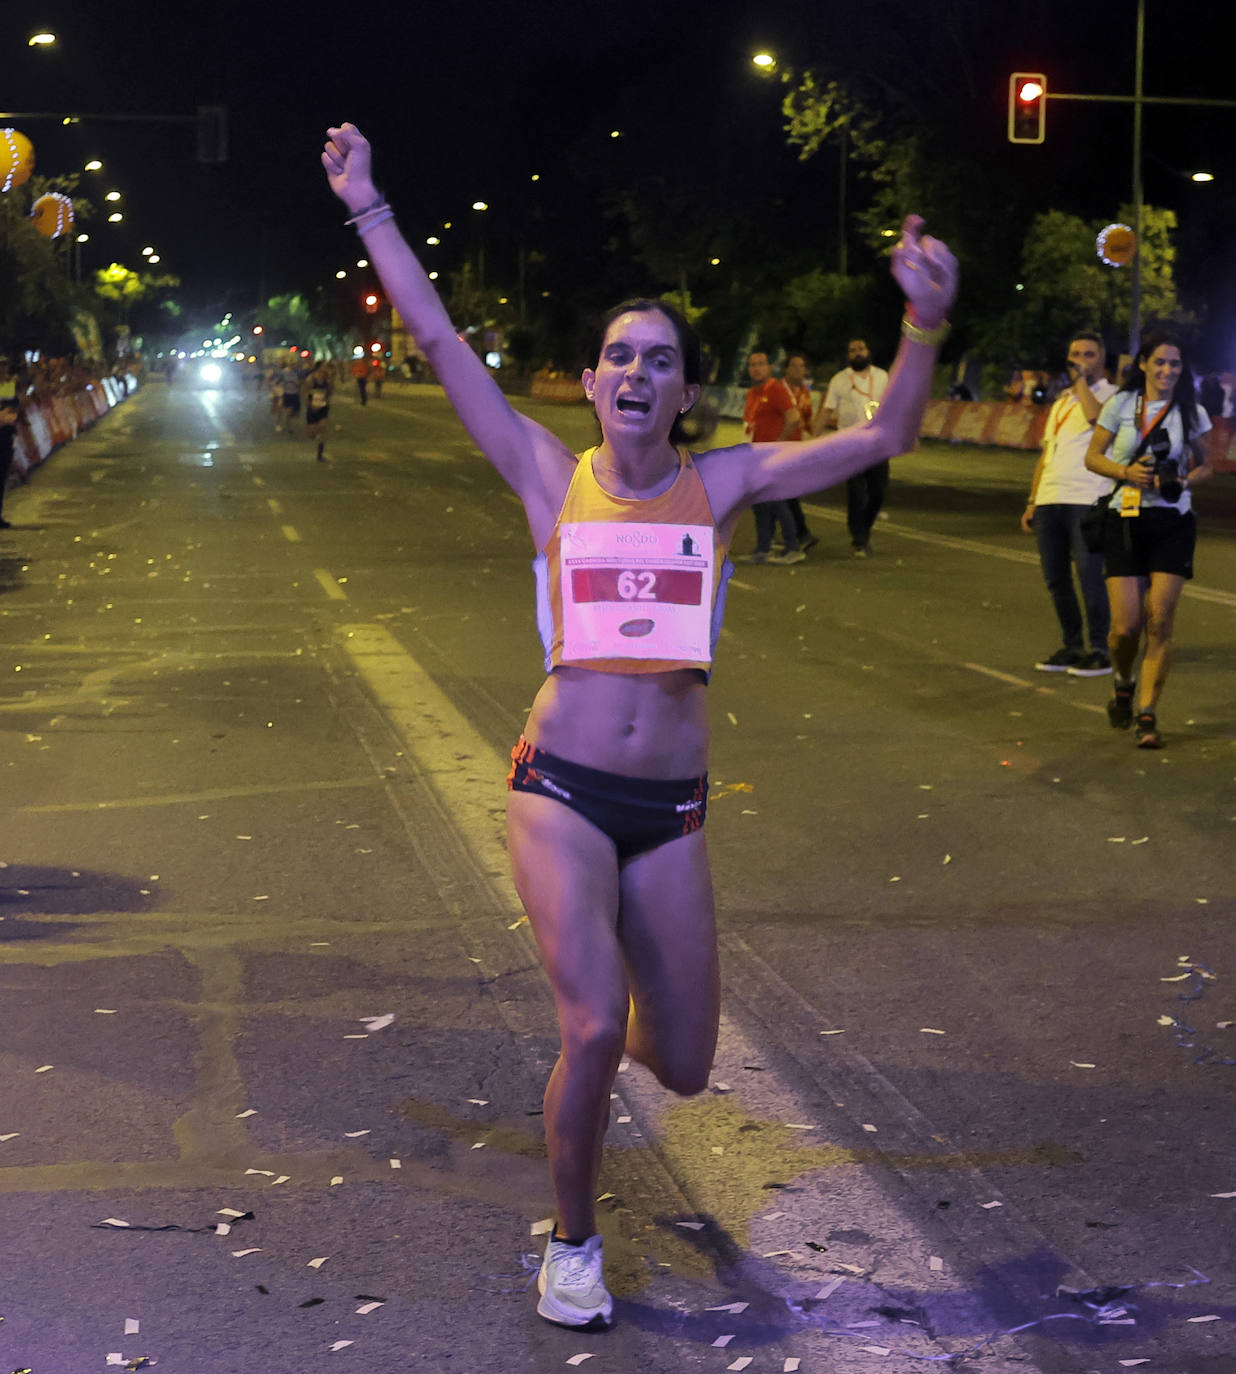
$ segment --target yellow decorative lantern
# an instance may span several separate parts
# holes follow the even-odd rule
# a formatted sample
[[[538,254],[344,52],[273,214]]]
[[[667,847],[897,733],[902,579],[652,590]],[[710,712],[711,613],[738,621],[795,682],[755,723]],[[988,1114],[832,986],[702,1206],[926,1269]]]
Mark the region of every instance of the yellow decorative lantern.
[[[25,135],[13,128],[0,128],[0,193],[22,185],[28,180],[34,169],[35,159],[33,146]]]
[[[1117,267],[1128,265],[1136,254],[1138,245],[1136,235],[1129,226],[1119,223],[1113,223],[1104,228],[1096,240],[1097,253],[1101,261],[1106,265]]]
[[[47,238],[54,239],[65,233],[73,225],[74,219],[73,203],[69,197],[59,192],[51,192],[39,197],[34,203],[31,214],[36,230]]]

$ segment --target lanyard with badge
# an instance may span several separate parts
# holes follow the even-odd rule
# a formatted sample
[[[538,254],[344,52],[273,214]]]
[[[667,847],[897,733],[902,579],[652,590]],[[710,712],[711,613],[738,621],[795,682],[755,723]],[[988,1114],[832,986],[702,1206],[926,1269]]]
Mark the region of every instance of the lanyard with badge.
[[[1165,404],[1158,414],[1147,426],[1144,421],[1145,405],[1145,393],[1138,393],[1134,418],[1135,428],[1140,432],[1141,438],[1127,466],[1131,467],[1141,459],[1159,425],[1164,421],[1175,405],[1174,401]],[[1121,487],[1120,516],[1125,518],[1139,516],[1144,492],[1141,487],[1125,482]]]

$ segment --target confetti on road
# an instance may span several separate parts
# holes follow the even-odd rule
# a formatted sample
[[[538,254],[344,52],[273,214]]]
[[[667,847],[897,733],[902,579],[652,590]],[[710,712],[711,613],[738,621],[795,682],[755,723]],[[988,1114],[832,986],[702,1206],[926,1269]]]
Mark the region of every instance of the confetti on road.
[[[253,1247],[231,1252],[233,1258],[241,1258],[254,1253],[260,1253],[261,1247]]]
[[[744,1311],[748,1308],[749,1303],[744,1301],[740,1301],[732,1303],[709,1307],[704,1310],[709,1311],[726,1312],[737,1315]]]
[[[712,1343],[713,1348],[725,1348],[734,1338],[734,1333],[718,1337]]]
[[[594,1354],[590,1352],[582,1352],[568,1358],[565,1363],[570,1366],[579,1366],[589,1359],[594,1358]]]
[[[354,1340],[337,1340],[329,1347],[332,1352],[336,1352],[354,1344]]]
[[[387,1013],[382,1015],[358,1018],[362,1024],[365,1024],[371,1033],[385,1028],[392,1024],[395,1018],[394,1013]]]
[[[732,1371],[738,1371],[745,1370],[752,1362],[753,1357],[740,1357],[727,1366],[727,1370]]]
[[[814,1296],[814,1301],[822,1301],[832,1296],[833,1293],[847,1281],[844,1277],[839,1276],[832,1279],[820,1289]]]
[[[928,1265],[930,1272],[942,1272],[944,1269],[944,1261],[940,1256],[929,1256]]]
[[[246,1110],[236,1114],[236,1119],[244,1119],[256,1114],[257,1114],[256,1109],[246,1109]]]
[[[356,1313],[360,1315],[366,1315],[376,1310],[382,1306],[384,1302],[377,1300],[372,1300],[364,1303],[356,1309]]]
[[[35,1071],[36,1074],[41,1074],[50,1071],[54,1068],[54,1065],[48,1064],[39,1067]]]
[[[312,1259],[312,1260],[307,1263],[306,1267],[314,1268],[315,1270],[320,1269],[323,1264],[330,1258],[325,1256]]]
[[[353,1138],[351,1139],[362,1137],[370,1133],[370,1128],[366,1128],[366,1129],[344,1133],[346,1138]]]
[[[140,1322],[138,1319],[126,1318],[124,1324],[124,1330],[123,1335],[140,1334]]]
[[[947,1032],[941,1029],[922,1027],[919,1033],[934,1035],[945,1035]]]

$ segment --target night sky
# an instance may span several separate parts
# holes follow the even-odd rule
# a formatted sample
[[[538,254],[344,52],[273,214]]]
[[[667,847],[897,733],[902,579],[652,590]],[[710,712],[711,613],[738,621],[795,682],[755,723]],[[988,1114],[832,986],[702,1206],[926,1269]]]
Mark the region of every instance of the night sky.
[[[453,267],[477,231],[472,200],[488,201],[486,252],[495,275],[509,268],[502,255],[534,206],[569,252],[594,252],[589,236],[603,231],[595,189],[656,175],[711,185],[710,203],[788,200],[794,215],[769,215],[767,252],[775,260],[779,236],[831,233],[837,168],[829,154],[799,165],[780,132],[779,86],[756,75],[748,56],[765,44],[797,66],[846,58],[893,81],[906,62],[929,63],[940,82],[977,95],[974,138],[1055,207],[1113,219],[1130,188],[1130,107],[1052,103],[1044,148],[1004,146],[1005,88],[1011,69],[1046,70],[1053,90],[1124,93],[1132,89],[1135,4],[1129,0],[1084,12],[1058,0],[1022,0],[1002,6],[977,68],[952,68],[953,28],[964,24],[970,5],[736,3],[732,0],[628,0],[616,5],[492,0],[434,5],[174,4],[123,7],[25,0],[0,6],[0,109],[73,113],[192,115],[198,103],[225,103],[230,113],[230,157],[222,167],[196,163],[194,126],[89,121],[65,130],[50,121],[15,121],[34,141],[42,174],[77,170],[92,155],[106,162],[104,174],[84,176],[82,189],[122,191],[125,225],[90,224],[89,267],[114,259],[136,266],[143,243],[157,246],[163,269],[180,275],[190,307],[246,309],[270,294],[325,284],[359,255],[342,211],[326,189],[316,157],[326,124],[350,118],[375,142],[378,176],[414,242],[450,218],[456,225],[439,265]],[[1236,111],[1149,109],[1146,113],[1146,196],[1181,214],[1179,279],[1188,294],[1233,290],[1229,225],[1236,210]],[[1198,21],[1186,30],[1179,7],[1148,0],[1146,94],[1231,97],[1229,44],[1200,20],[1215,7],[1189,10]],[[31,50],[25,39],[42,26],[60,35],[55,48]],[[1183,174],[1205,165],[1220,181],[1195,187]],[[605,294],[616,297],[650,283],[615,281]]]

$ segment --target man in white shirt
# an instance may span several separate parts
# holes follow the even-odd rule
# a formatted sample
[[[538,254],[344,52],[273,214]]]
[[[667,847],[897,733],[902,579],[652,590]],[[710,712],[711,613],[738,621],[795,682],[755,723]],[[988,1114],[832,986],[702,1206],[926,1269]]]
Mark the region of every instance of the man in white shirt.
[[[1110,614],[1101,554],[1088,552],[1080,531],[1081,518],[1092,503],[1111,489],[1111,481],[1086,470],[1084,459],[1102,405],[1117,389],[1104,375],[1105,345],[1097,334],[1080,332],[1070,341],[1067,364],[1072,385],[1060,393],[1047,418],[1041,455],[1034,471],[1027,506],[1021,518],[1021,529],[1036,536],[1044,578],[1062,631],[1063,646],[1035,665],[1038,670],[1088,677],[1111,673],[1107,642]],[[1085,610],[1085,631],[1073,577],[1074,568],[1080,583]]]
[[[847,351],[848,366],[833,376],[821,404],[815,427],[816,435],[827,429],[842,429],[864,423],[873,416],[888,384],[888,372],[871,365],[870,352],[864,339],[850,340]],[[847,523],[854,557],[864,558],[868,555],[871,529],[882,507],[889,480],[890,463],[884,460],[847,480]]]

